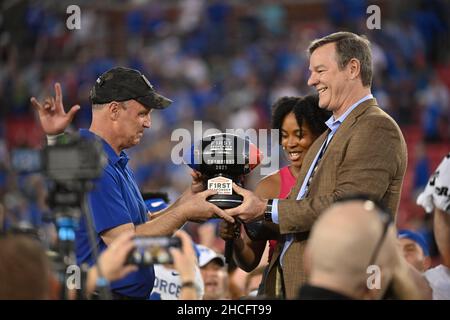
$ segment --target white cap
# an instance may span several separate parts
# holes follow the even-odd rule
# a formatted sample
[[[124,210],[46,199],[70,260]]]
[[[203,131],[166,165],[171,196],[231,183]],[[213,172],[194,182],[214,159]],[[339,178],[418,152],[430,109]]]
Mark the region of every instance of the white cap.
[[[420,205],[429,213],[433,212],[435,207],[441,210],[450,214],[450,152],[442,161],[434,173],[430,178],[424,191],[418,196],[417,200],[417,204]]]
[[[196,245],[197,249],[199,253],[199,265],[201,269],[203,267],[213,260],[216,259],[217,261],[222,267],[225,266],[225,260],[224,256],[205,246],[201,245]]]

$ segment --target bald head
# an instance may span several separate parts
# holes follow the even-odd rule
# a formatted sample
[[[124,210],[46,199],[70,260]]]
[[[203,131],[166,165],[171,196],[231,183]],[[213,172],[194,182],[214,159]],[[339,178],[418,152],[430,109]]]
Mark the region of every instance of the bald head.
[[[383,291],[383,282],[387,282],[389,274],[388,270],[395,254],[395,236],[390,229],[377,250],[379,242],[383,235],[385,224],[373,202],[356,200],[336,204],[332,206],[322,214],[314,225],[308,244],[311,284],[322,286],[326,284],[335,290],[355,298],[363,298],[359,293],[367,290],[367,280],[370,275],[367,270],[374,252],[379,249],[378,253],[373,264],[378,265],[382,271],[382,286],[381,291]]]

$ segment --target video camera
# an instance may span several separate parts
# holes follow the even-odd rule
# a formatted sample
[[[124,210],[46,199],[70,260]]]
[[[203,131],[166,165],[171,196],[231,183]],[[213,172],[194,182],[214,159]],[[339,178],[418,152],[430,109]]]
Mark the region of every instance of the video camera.
[[[94,186],[93,181],[101,176],[107,161],[100,139],[83,138],[78,134],[64,134],[59,137],[54,145],[47,145],[42,151],[22,148],[12,150],[11,155],[12,168],[19,173],[35,173],[40,172],[48,178],[49,191],[48,202],[52,214],[47,217],[47,222],[54,222],[57,232],[57,240],[55,251],[48,251],[63,288],[66,281],[67,274],[66,270],[69,265],[76,264],[75,253],[75,233],[82,213],[85,213],[86,220],[89,226],[89,230],[93,229],[87,202],[87,194]],[[65,288],[63,294],[66,295]]]
[[[42,172],[51,180],[59,182],[63,182],[73,180],[91,180],[100,177],[103,169],[106,163],[106,158],[104,154],[101,142],[96,139],[83,139],[77,134],[66,134],[58,138],[56,145],[46,146],[42,151],[23,148],[13,149],[11,155],[11,160],[13,168],[16,172],[25,173]]]

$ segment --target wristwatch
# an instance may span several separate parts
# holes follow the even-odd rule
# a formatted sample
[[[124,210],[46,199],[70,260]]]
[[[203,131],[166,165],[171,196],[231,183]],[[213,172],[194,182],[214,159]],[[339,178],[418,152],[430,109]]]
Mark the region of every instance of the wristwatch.
[[[264,220],[268,222],[273,222],[272,217],[272,209],[273,199],[269,199],[264,212]]]

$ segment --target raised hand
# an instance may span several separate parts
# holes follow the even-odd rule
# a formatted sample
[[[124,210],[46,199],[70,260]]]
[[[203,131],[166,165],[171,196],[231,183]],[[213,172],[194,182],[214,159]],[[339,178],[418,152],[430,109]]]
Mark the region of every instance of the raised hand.
[[[55,83],[55,97],[47,97],[43,103],[40,103],[34,96],[30,100],[32,105],[38,112],[42,128],[47,135],[54,135],[58,134],[63,133],[65,129],[69,126],[74,117],[76,112],[80,109],[79,105],[73,105],[67,114],[64,109],[62,96],[62,92],[61,87],[59,83]]]
[[[188,281],[195,281],[195,268],[197,264],[197,257],[193,245],[192,239],[184,230],[179,230],[174,233],[174,235],[180,238],[182,245],[180,249],[173,247],[169,248],[174,260],[174,268],[178,271],[183,282]]]
[[[174,234],[181,239],[182,245],[181,249],[175,248],[169,248],[171,255],[173,256],[175,269],[179,272],[179,274],[182,283],[196,282],[197,257],[194,249],[191,237],[183,230],[179,230]],[[180,294],[180,300],[195,300],[200,298],[200,294],[197,288],[187,287],[182,286]]]

